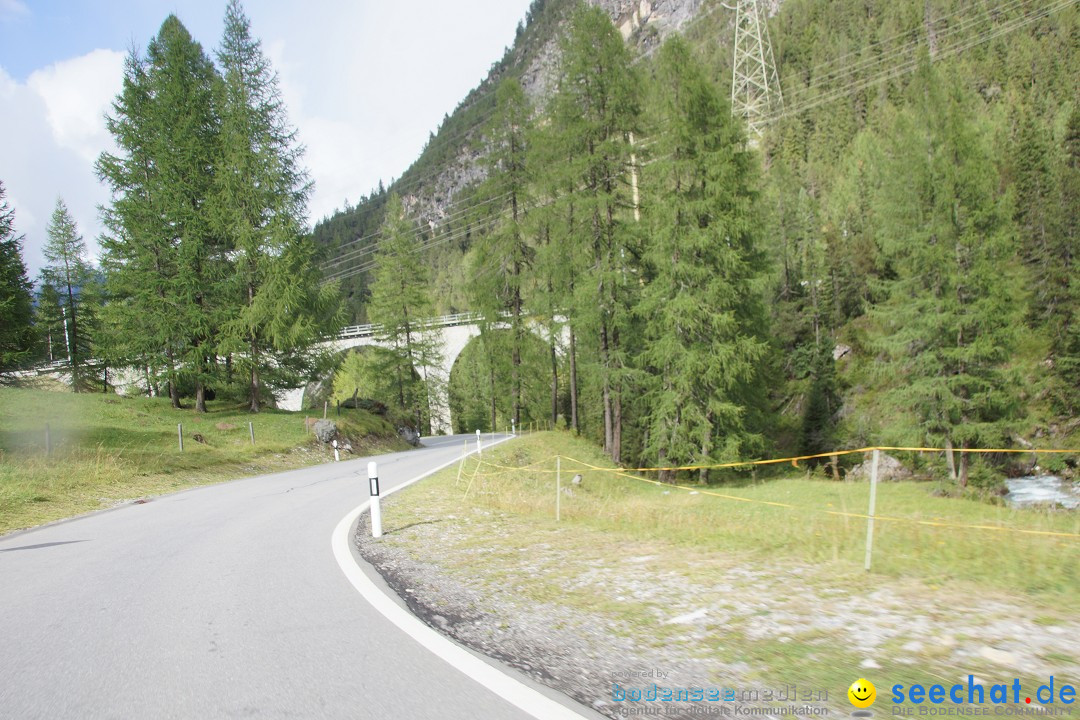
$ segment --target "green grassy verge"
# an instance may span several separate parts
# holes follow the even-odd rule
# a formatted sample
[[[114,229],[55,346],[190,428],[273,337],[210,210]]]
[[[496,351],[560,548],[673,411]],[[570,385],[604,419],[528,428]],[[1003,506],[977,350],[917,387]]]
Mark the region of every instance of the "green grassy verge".
[[[0,388],[0,533],[106,507],[120,500],[155,494],[272,471],[288,469],[332,460],[334,456],[305,430],[303,414],[268,410],[255,415],[222,402],[210,403],[210,412],[201,416],[189,410],[173,410],[165,398],[127,398],[102,394],[74,394],[32,389]],[[344,434],[359,441],[352,444],[358,453],[402,449],[403,445],[390,425],[377,416],[351,409],[345,417],[335,419]],[[184,452],[179,452],[176,423],[184,423]],[[45,423],[49,423],[52,451],[45,455]],[[250,441],[248,421],[254,424],[255,446]]]
[[[692,491],[662,487],[614,474],[591,470],[567,458],[610,469],[611,464],[594,446],[565,434],[545,433],[524,438],[485,456],[483,460],[507,467],[534,465],[532,470],[512,472],[481,465],[469,491],[471,499],[494,508],[535,517],[555,516],[555,455],[562,455],[563,483],[581,472],[584,482],[561,500],[562,519],[607,531],[631,533],[637,539],[738,552],[748,559],[796,558],[808,562],[833,562],[860,570],[864,559],[867,523],[861,516],[868,511],[869,483],[784,478],[738,487],[694,486]],[[962,498],[934,497],[932,483],[903,482],[878,485],[872,567],[874,573],[899,577],[915,577],[934,585],[955,581],[973,582],[991,589],[1030,594],[1080,608],[1080,513],[1030,509],[1018,510]],[[471,461],[465,472],[466,479],[478,465]],[[1060,537],[1015,531],[1063,533]]]
[[[1080,660],[1073,643],[1059,638],[1076,630],[1070,618],[1080,607],[1077,567],[1080,538],[1014,533],[1007,528],[1080,534],[1077,513],[1009,509],[972,500],[934,497],[932,483],[882,483],[878,489],[878,515],[956,525],[987,525],[1001,531],[877,521],[871,574],[863,571],[867,521],[830,512],[866,513],[868,484],[789,478],[732,488],[695,486],[696,494],[580,467],[570,457],[601,467],[612,467],[594,446],[563,433],[538,433],[486,450],[482,461],[505,467],[533,466],[528,470],[509,471],[468,458],[459,479],[456,465],[388,499],[384,506],[385,540],[486,595],[512,588],[513,595],[534,603],[553,603],[600,616],[639,642],[689,658],[740,659],[728,668],[747,681],[804,684],[839,690],[860,676],[907,683],[943,678],[952,683],[968,672],[993,679],[1003,672],[1034,682],[1047,670],[1077,670]],[[562,455],[561,522],[555,522],[555,455]],[[699,608],[709,608],[708,615],[696,624],[671,619]],[[718,669],[711,682],[731,680]],[[578,471],[584,476],[580,485],[570,484]],[[711,496],[707,490],[743,500]],[[1053,632],[1035,639],[1040,628]]]

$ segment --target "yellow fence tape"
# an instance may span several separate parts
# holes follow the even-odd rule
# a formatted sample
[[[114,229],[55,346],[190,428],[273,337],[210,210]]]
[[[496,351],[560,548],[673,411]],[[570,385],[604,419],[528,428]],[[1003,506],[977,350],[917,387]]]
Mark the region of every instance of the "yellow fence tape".
[[[743,461],[705,465],[633,468],[629,469],[600,467],[569,456],[557,456],[592,471],[607,473],[661,487],[681,490],[733,501],[799,510],[807,510],[829,515],[861,519],[871,519],[869,514],[799,507],[791,504],[737,496],[696,487],[674,484],[630,474],[634,472],[684,471],[707,469],[720,469],[789,463],[797,467],[798,461],[872,452],[876,450],[898,452],[945,452],[945,448],[879,446],[815,454],[763,460]],[[1007,532],[1044,536],[1080,539],[1080,533],[1024,529],[1001,526],[935,521],[874,514],[873,520],[929,526]],[[537,467],[556,460],[556,456],[522,466],[505,466],[479,458],[469,483],[470,488],[482,465],[497,469],[484,475],[498,475],[525,471],[552,475],[558,471]],[[1041,448],[1019,449],[953,448],[955,453],[1064,454],[1080,455],[1080,449],[1045,449]]]

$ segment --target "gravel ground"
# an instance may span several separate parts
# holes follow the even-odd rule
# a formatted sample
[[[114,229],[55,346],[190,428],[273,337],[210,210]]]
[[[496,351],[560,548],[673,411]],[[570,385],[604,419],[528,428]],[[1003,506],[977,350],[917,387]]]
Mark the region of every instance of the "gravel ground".
[[[717,553],[616,538],[583,527],[557,527],[538,541],[536,526],[521,517],[475,508],[460,516],[422,517],[373,541],[364,515],[357,533],[357,546],[418,617],[455,640],[502,661],[612,718],[638,714],[683,717],[743,714],[756,707],[770,715],[848,715],[846,685],[861,676],[878,681],[880,697],[887,699],[888,682],[966,682],[969,672],[980,682],[995,683],[1018,677],[1031,689],[1052,675],[1070,682],[1080,679],[1080,622],[1051,608],[1032,608],[1021,598],[942,590],[918,582],[877,578],[789,562],[751,564]],[[744,701],[687,703],[615,701],[614,683],[621,687],[729,687]],[[770,702],[763,702],[767,688],[777,693]],[[785,690],[796,702],[781,700]]]

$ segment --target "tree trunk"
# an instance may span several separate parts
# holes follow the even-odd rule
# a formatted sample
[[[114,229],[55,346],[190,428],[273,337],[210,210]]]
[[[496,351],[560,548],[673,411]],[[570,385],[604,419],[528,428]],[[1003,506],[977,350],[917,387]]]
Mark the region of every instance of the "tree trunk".
[[[497,406],[496,395],[497,395],[493,353],[488,356],[489,370],[489,378],[491,405],[490,412],[490,430],[494,432],[497,420]]]
[[[958,482],[959,487],[963,489],[967,487],[968,481],[969,452],[961,452],[960,457],[960,465]],[[961,443],[961,450],[966,450],[968,446],[967,440]]]
[[[259,413],[261,409],[259,397],[260,387],[260,378],[256,367],[253,363],[250,376],[250,396],[249,411],[253,413]]]
[[[613,451],[613,418],[612,397],[609,373],[608,342],[608,332],[606,320],[601,319],[600,340],[601,362],[603,370],[602,391],[604,435],[604,452],[611,456]]]
[[[70,313],[70,332],[72,383],[74,392],[80,392],[80,369],[77,324],[75,305],[73,294],[71,271],[69,259],[65,250],[64,264],[65,268],[65,276],[68,299],[68,309]]]
[[[551,395],[552,425],[558,422],[558,377],[557,354],[555,342],[554,328],[552,326],[550,344],[550,352],[552,373],[551,390]]]
[[[702,450],[702,459],[708,458],[711,451],[712,433],[713,429],[712,422],[713,415],[711,411],[706,413],[706,423],[703,431]],[[704,484],[707,480],[708,471],[703,468],[699,470],[699,481]]]
[[[662,469],[658,471],[658,481],[665,483],[673,483],[675,479],[675,471],[668,469]],[[663,468],[667,465],[667,450],[663,448],[658,451],[658,467]]]
[[[571,326],[570,335],[570,387],[571,409],[571,426],[575,434],[580,433],[578,410],[578,388],[576,362],[576,343],[575,332]]]
[[[621,388],[617,383],[613,393],[613,432],[612,459],[617,464],[621,462],[622,417]]]
[[[256,334],[253,330],[250,337],[251,363],[250,383],[249,392],[249,409],[251,413],[256,413],[260,412],[259,385],[260,381],[258,369],[258,353],[259,349]],[[253,306],[255,289],[252,283],[248,282],[248,297],[249,307]]]
[[[249,411],[253,413],[257,413],[261,411],[260,398],[260,379],[258,369],[258,345],[256,339],[253,334],[250,345],[252,357],[251,358],[251,366],[249,392]]]
[[[167,352],[167,356],[169,365],[168,378],[168,382],[171,405],[172,409],[180,409],[181,407],[178,387],[176,383],[176,376],[174,355],[171,347]]]
[[[201,381],[196,381],[196,399],[195,410],[199,413],[207,413],[205,394],[206,396],[206,389],[204,383]]]
[[[512,369],[513,403],[512,416],[515,424],[520,426],[521,395],[520,368],[521,361],[520,346],[520,330],[519,328],[512,351]]]
[[[957,474],[952,443],[950,437],[946,435],[945,444],[945,456],[950,478],[954,483],[957,479]]]

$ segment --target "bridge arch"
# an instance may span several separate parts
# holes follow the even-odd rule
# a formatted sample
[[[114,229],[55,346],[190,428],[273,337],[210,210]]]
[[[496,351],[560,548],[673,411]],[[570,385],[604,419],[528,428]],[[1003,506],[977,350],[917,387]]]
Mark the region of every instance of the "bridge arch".
[[[437,367],[416,367],[419,374],[425,378],[433,375],[440,379],[443,391],[432,399],[431,416],[433,432],[438,433],[452,433],[449,398],[445,387],[449,382],[455,363],[472,340],[480,336],[480,323],[482,316],[476,313],[459,313],[430,319],[420,322],[421,329],[437,334],[442,352],[441,364]],[[368,324],[344,327],[337,338],[324,344],[327,348],[340,351],[358,347],[380,345],[376,339],[377,325]],[[289,410],[301,410],[304,402],[303,387],[284,393],[277,403],[279,408]],[[532,334],[545,343],[549,342],[546,329],[536,322],[527,322],[526,326]],[[560,352],[568,336],[568,331],[564,326],[559,344]]]

